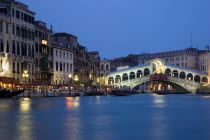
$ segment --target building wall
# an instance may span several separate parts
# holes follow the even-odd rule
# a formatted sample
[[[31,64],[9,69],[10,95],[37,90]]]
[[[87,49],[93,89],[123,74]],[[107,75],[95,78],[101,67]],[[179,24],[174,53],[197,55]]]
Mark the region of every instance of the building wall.
[[[66,84],[68,83],[68,79],[69,75],[71,75],[73,80],[74,76],[73,69],[74,69],[73,62],[74,58],[73,57],[73,52],[71,50],[64,48],[60,46],[55,46],[54,44],[53,49],[53,74],[54,72],[53,79],[53,83],[57,85],[62,84]]]
[[[0,3],[0,5],[3,5],[7,7],[6,14],[0,14],[0,16],[4,22],[3,21],[3,25],[4,33],[1,34],[1,38],[3,41],[4,46],[9,48],[3,53],[2,59],[4,59],[3,66],[4,64],[5,69],[8,69],[5,67],[9,67],[7,72],[3,75],[7,77],[12,77],[21,82],[33,82],[35,78],[34,73],[35,73],[34,60],[34,17],[35,13],[29,10],[27,6],[21,3],[17,2],[6,3]],[[24,70],[28,70],[29,77],[25,79],[21,76]],[[9,24],[5,24],[6,19]],[[7,29],[8,27],[8,31],[7,33]]]
[[[110,71],[110,61],[101,61],[100,64],[100,85],[104,85],[106,84],[105,80],[106,82],[106,77],[107,75]]]
[[[53,73],[52,68],[52,57],[53,53],[52,48],[52,30],[47,29],[46,25],[47,24],[41,21],[36,21],[35,24],[35,51],[36,73],[36,77],[35,75],[36,83],[42,84],[40,83],[46,83],[50,84],[52,81],[52,77]],[[48,59],[48,63],[47,61]]]

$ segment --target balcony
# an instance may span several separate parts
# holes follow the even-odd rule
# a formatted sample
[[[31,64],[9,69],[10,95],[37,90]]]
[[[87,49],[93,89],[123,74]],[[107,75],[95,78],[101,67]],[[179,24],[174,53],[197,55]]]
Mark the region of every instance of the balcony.
[[[10,16],[8,14],[0,13],[0,18],[7,19],[5,20],[10,20]]]

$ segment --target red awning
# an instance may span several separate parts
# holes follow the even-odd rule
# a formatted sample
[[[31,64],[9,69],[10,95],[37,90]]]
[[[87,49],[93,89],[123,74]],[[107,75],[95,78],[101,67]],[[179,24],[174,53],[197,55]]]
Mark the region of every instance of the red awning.
[[[0,77],[0,82],[7,84],[17,84],[19,82],[14,79],[15,78],[8,77]]]

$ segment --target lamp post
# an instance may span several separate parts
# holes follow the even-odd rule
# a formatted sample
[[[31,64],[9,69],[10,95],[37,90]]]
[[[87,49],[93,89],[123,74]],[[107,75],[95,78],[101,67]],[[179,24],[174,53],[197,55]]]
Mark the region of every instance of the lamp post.
[[[69,79],[69,96],[71,96],[71,81],[72,75],[70,73],[68,77]]]
[[[74,80],[77,84],[78,79],[79,81],[78,75],[75,75]]]
[[[27,69],[26,71],[25,69],[22,75],[23,78],[25,78],[25,89],[26,87],[26,78],[30,77],[29,76]],[[24,97],[24,92],[23,95]]]

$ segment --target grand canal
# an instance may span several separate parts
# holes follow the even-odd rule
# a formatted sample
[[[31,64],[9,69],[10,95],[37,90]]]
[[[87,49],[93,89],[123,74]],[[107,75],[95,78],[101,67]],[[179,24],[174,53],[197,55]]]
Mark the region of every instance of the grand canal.
[[[128,140],[198,140],[210,140],[210,96],[186,94],[187,95],[167,95],[163,96],[159,95],[143,94],[145,95],[137,95],[121,97],[108,96],[72,97],[31,98],[17,99],[5,99],[0,100],[0,139],[3,140],[55,140]]]

